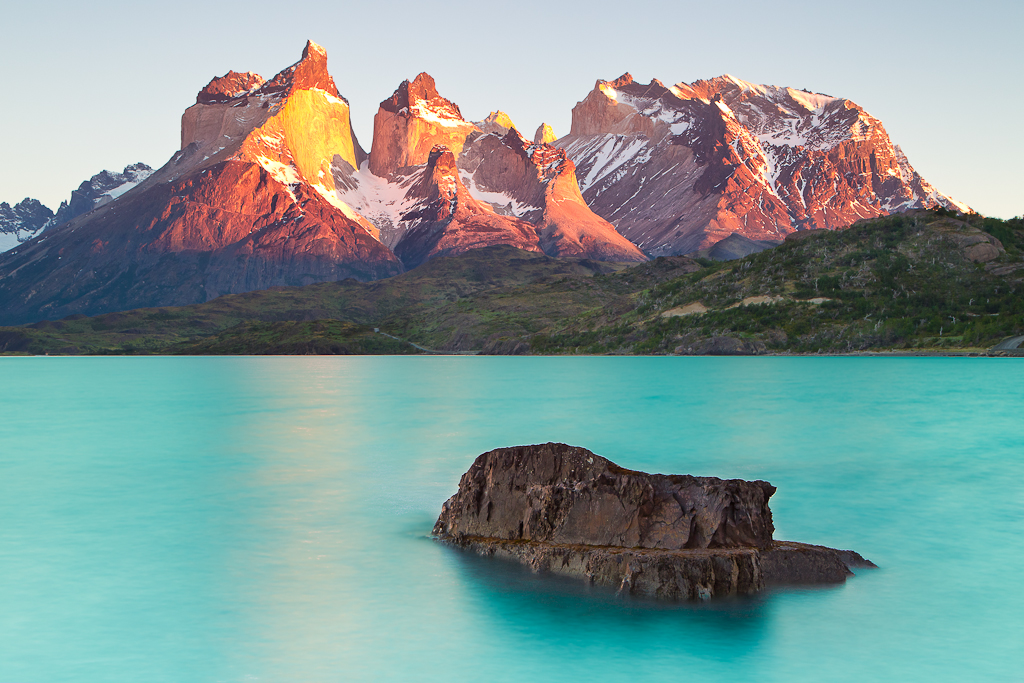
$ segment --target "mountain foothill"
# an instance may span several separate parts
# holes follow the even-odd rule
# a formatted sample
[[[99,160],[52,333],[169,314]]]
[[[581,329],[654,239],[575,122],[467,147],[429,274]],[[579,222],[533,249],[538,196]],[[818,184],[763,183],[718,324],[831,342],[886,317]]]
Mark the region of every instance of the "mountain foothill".
[[[468,121],[425,72],[402,84],[377,109],[368,153],[352,129],[350,107],[328,71],[326,50],[309,41],[299,61],[268,80],[253,72],[230,72],[209,82],[181,117],[181,146],[160,169],[136,163],[119,172],[103,171],[82,184],[55,213],[30,197],[15,205],[0,204],[0,324],[9,325],[138,308],[198,304],[225,294],[348,279],[367,282],[395,276],[440,256],[452,256],[483,247],[504,245],[552,257],[635,264],[660,256],[750,253],[774,246],[796,231],[843,228],[859,220],[924,207],[971,211],[925,182],[878,120],[850,100],[789,88],[752,84],[728,75],[687,84],[638,83],[628,74],[611,81],[602,80],[573,108],[571,131],[561,138],[545,123],[528,139],[500,109],[481,121]]]

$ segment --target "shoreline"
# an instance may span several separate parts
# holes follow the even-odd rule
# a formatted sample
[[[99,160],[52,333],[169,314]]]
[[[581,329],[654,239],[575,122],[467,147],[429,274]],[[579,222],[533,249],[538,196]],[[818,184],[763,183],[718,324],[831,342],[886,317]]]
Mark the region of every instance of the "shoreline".
[[[353,357],[491,357],[548,358],[835,358],[857,357],[862,358],[995,358],[999,359],[1024,358],[1024,349],[990,351],[864,351],[844,353],[807,353],[787,352],[756,354],[486,354],[471,351],[455,352],[443,352],[435,351],[418,354],[163,354],[157,353],[115,354],[111,353],[95,354],[64,354],[0,353],[0,358],[38,358],[51,357],[58,358],[85,357],[102,358],[125,357],[189,357],[193,358],[216,357],[228,358],[245,357],[303,357],[307,356],[328,357],[348,356]]]

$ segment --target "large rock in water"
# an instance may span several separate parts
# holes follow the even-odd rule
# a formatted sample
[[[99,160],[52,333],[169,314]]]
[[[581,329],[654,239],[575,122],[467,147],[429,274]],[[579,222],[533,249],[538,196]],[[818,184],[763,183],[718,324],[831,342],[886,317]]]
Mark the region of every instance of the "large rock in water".
[[[776,489],[765,481],[722,480],[710,477],[650,474],[625,469],[585,449],[555,443],[499,449],[480,455],[460,481],[459,492],[445,503],[434,533],[590,545],[664,549],[770,547],[774,530],[768,500]]]
[[[556,443],[498,449],[480,455],[461,479],[458,492],[445,502],[432,533],[442,540],[481,554],[519,561],[534,569],[572,576],[631,593],[676,599],[705,599],[714,595],[754,593],[772,584],[841,583],[850,575],[850,566],[874,566],[853,552],[772,539],[774,528],[768,501],[777,489],[767,482],[642,473],[626,469],[585,449]]]

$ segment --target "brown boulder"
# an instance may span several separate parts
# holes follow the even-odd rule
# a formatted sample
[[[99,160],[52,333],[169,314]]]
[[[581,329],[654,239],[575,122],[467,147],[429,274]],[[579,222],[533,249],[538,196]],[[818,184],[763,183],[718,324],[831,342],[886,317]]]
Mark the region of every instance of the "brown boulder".
[[[755,593],[769,586],[800,584],[833,584],[845,582],[855,568],[876,567],[854,551],[771,539],[774,529],[768,500],[776,489],[767,482],[644,473],[627,470],[585,449],[556,443],[493,450],[478,457],[461,479],[458,492],[445,503],[432,532],[440,541],[479,555],[518,562],[539,573],[551,573],[617,589],[619,593],[675,600]]]
[[[995,259],[999,257],[1000,251],[993,245],[986,242],[973,245],[965,250],[965,256],[974,263],[984,263]]]
[[[712,477],[651,474],[627,470],[585,449],[557,443],[497,449],[480,455],[460,480],[459,491],[444,504],[433,533],[448,538],[477,537],[565,544],[659,549],[770,548],[774,529],[768,499],[777,489],[765,481],[724,480]]]

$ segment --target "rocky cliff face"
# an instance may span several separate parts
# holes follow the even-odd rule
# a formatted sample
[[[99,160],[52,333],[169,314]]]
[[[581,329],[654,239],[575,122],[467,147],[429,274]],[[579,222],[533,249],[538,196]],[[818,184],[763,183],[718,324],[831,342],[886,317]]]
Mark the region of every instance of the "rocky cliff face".
[[[442,541],[487,556],[520,562],[537,572],[551,572],[618,589],[622,593],[670,599],[706,599],[717,596],[755,593],[770,585],[840,583],[852,575],[850,568],[875,566],[854,552],[772,539],[774,528],[768,500],[776,489],[764,481],[725,480],[685,475],[654,475],[627,470],[583,448],[551,443],[499,449],[480,455],[460,480],[458,492],[445,502],[432,533]]]
[[[898,147],[892,144],[880,122],[851,101],[787,88],[755,85],[729,76],[668,87],[656,80],[644,86],[627,74],[614,81],[599,81],[592,92],[574,108],[571,133],[557,142],[577,164],[583,195],[593,210],[651,255],[685,253],[708,247],[736,232],[752,240],[778,240],[794,230],[843,227],[861,218],[918,207],[944,206],[966,210],[965,206],[937,192],[916,173]]]
[[[533,225],[541,247],[548,255],[618,261],[643,261],[647,256],[588,208],[579,190],[574,167],[562,151],[548,144],[532,145],[518,133],[508,115],[497,110],[475,125],[464,120],[457,105],[441,96],[428,74],[420,74],[413,82],[404,81],[390,98],[381,103],[375,122],[375,135],[368,165],[359,169],[335,168],[335,175],[342,199],[379,228],[383,242],[395,249],[407,266],[446,251],[426,248],[423,197],[413,190],[431,153],[423,151],[444,147],[455,157],[459,180],[468,192],[459,206],[472,207],[473,222],[455,220],[445,224],[443,242],[461,250],[494,244],[523,244],[522,221]],[[489,226],[506,225],[500,229],[479,229],[484,215]],[[499,217],[493,219],[480,207],[489,205]],[[472,234],[456,235],[473,224]],[[418,226],[415,236],[410,231],[414,224]]]
[[[349,105],[340,95],[327,69],[327,54],[320,46],[310,42],[304,49],[302,59],[267,82],[255,74],[238,74],[233,72],[214,80],[201,91],[195,103],[182,116],[181,155],[174,167],[165,166],[158,175],[173,178],[222,161],[235,160],[258,164],[282,185],[306,184],[351,220],[361,220],[339,200],[334,181],[333,169],[337,164],[356,168],[366,157],[351,128]],[[374,230],[368,221],[364,227]]]
[[[405,230],[395,248],[395,253],[408,268],[412,268],[435,256],[454,255],[471,249],[498,244],[503,244],[530,251],[541,251],[537,232],[533,225],[512,216],[499,215],[487,204],[473,198],[461,181],[453,152],[440,144],[431,150],[426,164],[416,175],[406,196],[414,200],[408,211],[400,218]]]
[[[439,95],[432,77],[422,72],[412,81],[404,81],[389,99],[382,101],[374,120],[373,143],[369,159],[369,171],[378,177],[386,178],[403,167],[425,164],[432,149],[437,145],[443,145],[457,155],[461,152],[465,139],[478,128],[464,119],[457,105]]]
[[[339,166],[355,167],[366,157],[351,131],[348,103],[340,97],[326,67],[326,52],[309,42],[300,61],[266,82],[253,74],[230,73],[209,83],[182,117],[182,148],[169,162],[123,196],[97,208],[0,257],[0,308],[4,324],[145,306],[173,305],[200,302],[224,293],[350,277],[373,279],[402,272],[400,261],[375,236],[376,228],[341,201],[334,185],[334,169]]]
[[[612,225],[592,212],[580,193],[573,163],[567,159],[564,151],[551,145],[530,143],[512,127],[503,135],[494,134],[470,137],[459,160],[460,169],[466,174],[468,183],[480,197],[488,200],[498,209],[534,224],[540,235],[540,246],[547,255],[559,257],[583,257],[599,260],[631,262],[647,260],[642,252],[616,231]]]

